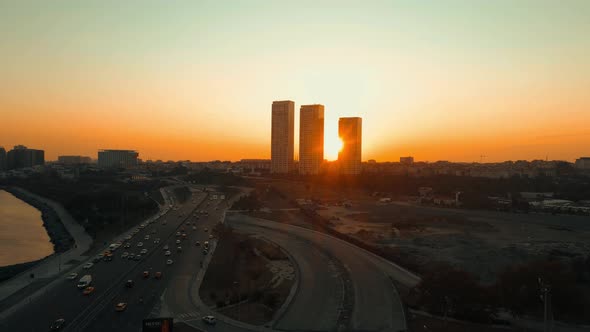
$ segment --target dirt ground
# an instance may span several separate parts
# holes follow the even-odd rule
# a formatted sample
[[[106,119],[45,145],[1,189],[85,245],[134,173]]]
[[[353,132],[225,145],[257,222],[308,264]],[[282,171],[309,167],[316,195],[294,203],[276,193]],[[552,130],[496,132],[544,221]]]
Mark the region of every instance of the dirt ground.
[[[254,212],[257,217],[303,226],[310,226],[299,212],[277,210],[295,206],[295,199],[313,199],[321,202],[318,213],[328,219],[336,230],[353,236],[372,244],[394,247],[412,257],[418,264],[427,265],[436,262],[446,262],[479,276],[482,282],[491,283],[495,280],[497,272],[508,266],[550,257],[565,260],[581,255],[590,255],[590,218],[582,216],[538,214],[521,214],[491,211],[441,208],[416,205],[405,202],[379,203],[377,198],[363,192],[338,192],[325,187],[307,185],[290,181],[279,180],[258,183],[257,190],[269,193],[262,196],[263,205],[272,211]]]
[[[556,216],[536,214],[519,214],[500,212],[450,209],[416,206],[401,202],[384,205],[363,202],[359,204],[352,203],[352,207],[328,206],[318,211],[323,216],[330,219],[336,230],[378,245],[395,247],[423,259],[424,265],[436,261],[446,262],[478,275],[483,282],[493,282],[497,272],[505,267],[551,256],[567,260],[578,255],[588,255],[590,251],[590,220],[577,216]]]
[[[261,325],[271,320],[275,312],[285,300],[291,290],[295,276],[295,269],[292,263],[279,247],[265,240],[234,232],[222,234],[222,240],[215,252],[200,289],[201,298],[208,305],[224,315],[252,324]]]

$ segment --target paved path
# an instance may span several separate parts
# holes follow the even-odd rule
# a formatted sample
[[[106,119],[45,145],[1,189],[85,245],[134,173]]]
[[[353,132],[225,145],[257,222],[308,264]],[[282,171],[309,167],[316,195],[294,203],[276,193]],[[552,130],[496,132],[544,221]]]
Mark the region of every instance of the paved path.
[[[4,299],[30,284],[31,282],[30,274],[34,274],[36,278],[48,278],[53,277],[72,267],[68,262],[72,260],[84,260],[88,257],[82,255],[91,247],[93,241],[91,237],[87,234],[82,226],[77,222],[73,218],[59,203],[37,195],[20,188],[13,188],[18,192],[31,197],[47,205],[54,210],[69,233],[73,238],[75,242],[75,246],[68,251],[58,254],[53,254],[35,266],[0,284],[0,301]]]

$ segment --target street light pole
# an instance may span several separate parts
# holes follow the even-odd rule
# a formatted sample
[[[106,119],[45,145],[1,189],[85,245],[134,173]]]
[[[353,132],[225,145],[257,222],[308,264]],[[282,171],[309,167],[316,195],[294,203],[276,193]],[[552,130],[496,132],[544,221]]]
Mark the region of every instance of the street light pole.
[[[550,294],[551,286],[547,283],[540,277],[539,276],[538,280],[540,287],[540,291],[542,292],[542,296],[541,297],[544,304],[544,332],[548,332],[548,310]]]
[[[237,305],[238,309],[238,320],[239,322],[241,317],[240,312],[240,296],[239,285],[238,281],[234,281],[234,284],[236,287],[238,297],[238,301]]]

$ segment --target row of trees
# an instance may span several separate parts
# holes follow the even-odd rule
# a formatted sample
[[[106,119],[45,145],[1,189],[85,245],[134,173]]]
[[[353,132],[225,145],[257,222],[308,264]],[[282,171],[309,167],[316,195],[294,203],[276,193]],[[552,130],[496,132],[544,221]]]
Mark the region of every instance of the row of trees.
[[[566,174],[559,177],[540,176],[532,178],[521,176],[515,176],[497,179],[493,178],[446,175],[436,175],[420,177],[413,176],[382,173],[365,173],[357,176],[351,176],[332,174],[325,174],[314,176],[290,176],[291,179],[304,182],[313,185],[325,185],[335,189],[345,194],[349,191],[353,192],[360,189],[370,192],[386,192],[392,195],[417,195],[419,187],[432,187],[438,194],[451,195],[458,190],[465,193],[464,197],[471,197],[475,204],[486,204],[487,196],[500,195],[504,196],[508,193],[529,192],[554,192],[558,198],[576,201],[590,198],[590,178],[582,176]]]

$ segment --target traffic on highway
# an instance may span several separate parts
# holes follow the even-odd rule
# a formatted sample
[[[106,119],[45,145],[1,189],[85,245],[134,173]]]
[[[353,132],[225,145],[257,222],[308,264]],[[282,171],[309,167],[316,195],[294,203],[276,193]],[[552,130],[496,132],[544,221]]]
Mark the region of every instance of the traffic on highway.
[[[188,260],[196,262],[197,269],[211,244],[215,239],[209,230],[219,221],[219,211],[215,211],[218,202],[211,200],[206,192],[194,191],[192,197],[183,204],[176,203],[171,196],[169,204],[156,216],[147,220],[136,227],[118,236],[106,248],[96,251],[86,262],[82,262],[75,268],[63,274],[59,283],[0,323],[0,331],[39,331],[52,330],[75,331],[124,331],[137,330],[141,325],[142,320],[149,316],[151,311],[182,261]]]

